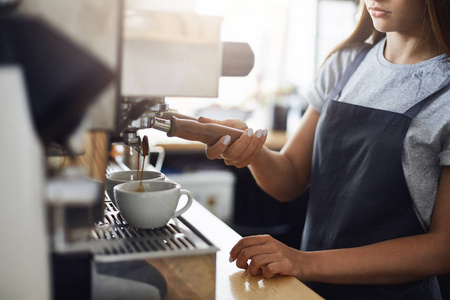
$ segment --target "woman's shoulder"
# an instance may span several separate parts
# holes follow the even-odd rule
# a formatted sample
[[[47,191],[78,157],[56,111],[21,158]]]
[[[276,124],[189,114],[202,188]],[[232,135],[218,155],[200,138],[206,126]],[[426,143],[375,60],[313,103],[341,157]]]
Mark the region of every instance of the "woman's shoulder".
[[[369,45],[363,42],[362,42],[354,43],[349,43],[333,52],[325,61],[322,66],[320,70],[316,79],[316,82],[322,85],[322,88],[326,94],[331,91],[331,88],[333,88],[341,77],[344,72],[350,64],[356,57],[361,50]]]
[[[324,62],[321,67],[312,86],[306,94],[307,99],[316,111],[320,112],[327,96],[332,90],[339,80],[349,65],[355,58],[362,49],[369,45],[363,42],[362,42],[349,43],[333,52]]]
[[[327,65],[341,70],[346,68],[356,57],[361,51],[369,45],[369,44],[362,42],[352,42],[354,43],[349,43],[333,52],[324,63],[324,67]]]

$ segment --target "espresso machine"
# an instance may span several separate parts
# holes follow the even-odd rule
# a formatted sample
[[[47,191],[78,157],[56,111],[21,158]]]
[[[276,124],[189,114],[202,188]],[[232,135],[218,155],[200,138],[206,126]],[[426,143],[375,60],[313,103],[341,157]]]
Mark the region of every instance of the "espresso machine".
[[[201,124],[195,121],[171,116],[164,97],[217,97],[220,76],[246,76],[253,67],[254,55],[246,43],[223,42],[220,38],[221,18],[159,8],[160,1],[142,0],[24,0],[20,1],[0,0],[0,120],[2,124],[0,216],[4,223],[0,230],[2,242],[0,249],[0,299],[214,299],[216,248],[184,219],[174,219],[164,228],[143,231],[130,227],[104,192],[105,175],[108,170],[108,153],[113,143],[120,143],[133,150],[140,146],[139,130],[150,128],[166,131],[168,135],[212,143],[226,133],[237,139],[242,132],[230,129]],[[199,265],[203,271],[191,274]]]

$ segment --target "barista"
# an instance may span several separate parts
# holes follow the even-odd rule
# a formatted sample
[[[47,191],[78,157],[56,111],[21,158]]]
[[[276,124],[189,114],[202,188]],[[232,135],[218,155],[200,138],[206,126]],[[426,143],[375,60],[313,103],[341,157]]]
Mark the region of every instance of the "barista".
[[[450,2],[441,0],[361,0],[362,9],[361,18],[353,34],[333,51],[323,65],[308,95],[309,106],[296,133],[278,153],[263,146],[267,135],[267,130],[251,131],[242,120],[217,121],[201,118],[201,122],[214,122],[246,130],[240,139],[229,147],[230,138],[226,136],[205,151],[209,159],[223,159],[225,164],[240,167],[248,166],[261,188],[280,201],[289,201],[297,197],[309,187],[310,193],[301,250],[291,248],[267,235],[243,237],[231,250],[229,259],[252,275],[262,274],[267,279],[279,274],[295,276],[327,299],[441,299],[439,286],[435,275],[450,273],[450,146]],[[364,43],[370,37],[371,43]]]

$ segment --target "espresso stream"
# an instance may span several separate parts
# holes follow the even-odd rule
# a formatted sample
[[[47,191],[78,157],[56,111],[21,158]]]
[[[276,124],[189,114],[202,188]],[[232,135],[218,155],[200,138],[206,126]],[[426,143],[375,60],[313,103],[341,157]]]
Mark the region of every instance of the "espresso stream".
[[[137,189],[136,188],[136,192],[144,192],[145,190],[142,183],[143,177],[143,173],[144,169],[145,161],[146,156],[149,154],[150,146],[149,148],[148,137],[146,136],[145,135],[142,141],[141,150],[137,152],[142,152],[140,153],[138,153],[138,168],[139,166],[139,157],[141,154],[142,153],[143,158],[142,163],[141,174],[140,179],[140,183]],[[139,169],[138,172],[138,180],[139,178]]]

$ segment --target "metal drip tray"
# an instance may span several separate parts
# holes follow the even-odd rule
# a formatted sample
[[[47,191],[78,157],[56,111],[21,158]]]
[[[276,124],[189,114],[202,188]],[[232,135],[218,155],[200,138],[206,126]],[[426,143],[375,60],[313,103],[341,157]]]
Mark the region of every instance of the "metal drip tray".
[[[170,220],[166,226],[155,229],[141,229],[135,228],[129,225],[111,201],[105,201],[106,208],[103,221],[96,224],[92,232],[94,239],[101,241],[100,246],[93,250],[96,261],[107,262],[138,259],[145,259],[184,256],[207,254],[214,254],[218,249],[213,245],[182,217]]]

